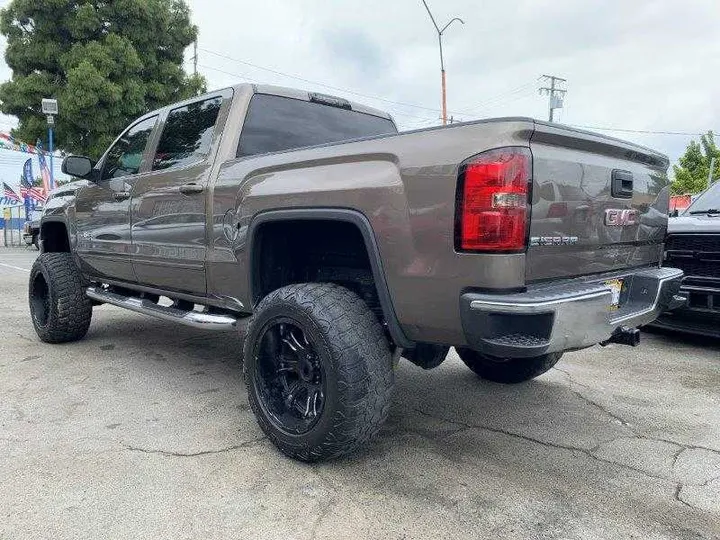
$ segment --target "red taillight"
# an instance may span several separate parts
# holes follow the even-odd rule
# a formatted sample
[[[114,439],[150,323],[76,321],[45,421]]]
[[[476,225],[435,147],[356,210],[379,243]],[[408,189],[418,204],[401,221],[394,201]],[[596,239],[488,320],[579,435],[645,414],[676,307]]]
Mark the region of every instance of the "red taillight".
[[[461,250],[480,251],[521,251],[525,249],[528,205],[528,192],[531,173],[531,155],[529,149],[520,147],[509,147],[490,151],[476,156],[462,166],[459,182],[457,217],[456,247]]]

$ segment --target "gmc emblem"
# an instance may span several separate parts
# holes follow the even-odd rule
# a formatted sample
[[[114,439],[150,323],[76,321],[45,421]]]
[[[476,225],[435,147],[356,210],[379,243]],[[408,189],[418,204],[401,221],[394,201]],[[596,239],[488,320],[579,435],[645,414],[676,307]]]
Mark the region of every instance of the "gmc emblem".
[[[608,226],[630,226],[638,224],[638,211],[630,209],[605,209],[604,223]]]

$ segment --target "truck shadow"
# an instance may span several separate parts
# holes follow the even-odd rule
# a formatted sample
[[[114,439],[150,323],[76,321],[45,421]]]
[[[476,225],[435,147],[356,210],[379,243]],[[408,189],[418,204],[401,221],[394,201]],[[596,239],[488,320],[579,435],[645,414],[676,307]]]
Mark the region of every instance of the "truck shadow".
[[[703,348],[720,350],[720,338],[708,336],[698,335],[680,331],[657,328],[642,327],[643,334],[648,334],[653,336],[661,343],[670,347],[678,344]]]
[[[464,366],[452,350],[445,363],[435,370],[425,371],[402,359],[396,371],[396,389],[389,418],[377,441],[353,459],[371,459],[408,445],[458,459],[481,450],[483,435],[499,435],[558,448],[576,448],[584,452],[617,438],[635,436],[630,424],[636,420],[625,420],[602,404],[609,397],[591,381],[574,379],[564,362],[539,379],[518,385],[501,385],[480,380]],[[242,425],[254,425],[242,376],[242,341],[237,333],[210,333],[101,307],[84,344],[112,364],[123,363],[123,371],[132,371],[133,379],[151,387],[172,386],[185,402],[195,402],[197,407],[215,411],[222,416],[207,420],[216,426],[226,425],[229,431],[238,425],[237,413],[247,416],[240,421]],[[461,434],[473,436],[479,446],[456,444]],[[652,402],[635,397],[634,408],[652,408]],[[184,420],[180,413],[177,418],[166,417],[165,422],[182,424]],[[151,410],[156,396],[150,394],[146,397]],[[232,407],[216,408],[216,404],[230,402]],[[628,408],[628,402],[619,399],[620,409]],[[567,356],[569,363],[583,353]],[[142,397],[144,390],[133,389],[134,394]],[[233,414],[223,418],[223,412]]]

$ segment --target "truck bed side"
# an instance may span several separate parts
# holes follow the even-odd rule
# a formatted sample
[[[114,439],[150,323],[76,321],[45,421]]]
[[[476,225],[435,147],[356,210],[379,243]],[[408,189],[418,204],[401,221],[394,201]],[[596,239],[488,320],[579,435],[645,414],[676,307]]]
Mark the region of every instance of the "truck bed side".
[[[525,283],[525,255],[468,254],[455,252],[453,240],[458,167],[465,159],[488,149],[507,146],[527,146],[534,127],[531,119],[513,118],[477,122],[444,129],[430,129],[393,136],[259,156],[227,162],[220,169],[213,191],[213,227],[208,268],[209,291],[215,296],[236,298],[249,307],[253,303],[247,271],[250,267],[247,234],[253,218],[262,212],[302,208],[341,208],[355,210],[366,218],[371,226],[380,253],[383,269],[395,312],[408,338],[449,343],[461,343],[463,339],[458,310],[458,300],[462,289],[471,285],[504,290],[523,287]],[[238,233],[226,234],[234,228]]]

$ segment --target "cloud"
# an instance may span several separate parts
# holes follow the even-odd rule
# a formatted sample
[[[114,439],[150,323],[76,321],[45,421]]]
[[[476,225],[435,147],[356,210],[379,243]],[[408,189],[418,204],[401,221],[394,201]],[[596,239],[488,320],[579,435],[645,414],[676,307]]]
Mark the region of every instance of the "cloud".
[[[333,64],[353,78],[372,76],[377,73],[386,71],[388,67],[388,58],[378,43],[371,39],[367,33],[360,28],[346,27],[341,28],[331,27],[321,32],[320,38],[327,61]]]
[[[440,25],[457,15],[467,24],[451,26],[443,40],[448,81],[448,110],[457,119],[518,115],[547,118],[547,98],[537,94],[538,77],[545,73],[568,78],[566,106],[559,114],[560,121],[575,125],[697,132],[720,128],[720,2],[714,0],[447,0],[428,0]],[[385,0],[265,0],[261,2],[230,2],[218,0],[190,0],[193,18],[200,28],[200,69],[213,89],[249,79],[338,95],[390,111],[404,129],[438,124],[440,109],[440,82],[437,37],[420,0],[389,1]],[[692,137],[607,132],[612,135],[658,149],[676,160]],[[214,55],[209,51],[361,94],[350,93],[260,70]]]

